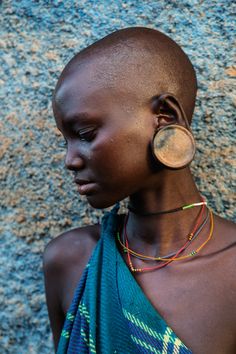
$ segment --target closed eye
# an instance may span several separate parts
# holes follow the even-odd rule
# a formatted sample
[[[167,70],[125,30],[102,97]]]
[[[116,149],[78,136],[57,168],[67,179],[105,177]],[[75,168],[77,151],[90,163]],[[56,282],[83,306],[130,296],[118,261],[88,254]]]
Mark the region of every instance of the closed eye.
[[[97,133],[97,129],[87,128],[83,128],[85,129],[80,129],[80,130],[76,132],[76,134],[82,142],[83,141],[89,142],[92,141],[94,139]]]
[[[84,142],[88,142],[92,141],[95,137],[97,133],[97,128],[93,127],[88,127],[78,130],[74,130],[73,134],[75,139],[76,136],[79,139]],[[67,140],[64,136],[63,138],[65,139],[61,139],[59,143],[58,142],[58,147],[63,148],[67,148],[68,144]]]

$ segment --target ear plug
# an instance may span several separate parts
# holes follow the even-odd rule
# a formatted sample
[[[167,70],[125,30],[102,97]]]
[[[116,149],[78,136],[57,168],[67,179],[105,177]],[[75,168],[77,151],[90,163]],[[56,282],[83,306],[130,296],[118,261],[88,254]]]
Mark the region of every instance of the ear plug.
[[[153,151],[154,157],[164,165],[170,168],[177,169],[182,168],[188,165],[192,160],[194,156],[196,149],[195,141],[193,135],[189,130],[182,126],[176,124],[172,124],[165,127],[159,130],[154,136],[152,144]]]

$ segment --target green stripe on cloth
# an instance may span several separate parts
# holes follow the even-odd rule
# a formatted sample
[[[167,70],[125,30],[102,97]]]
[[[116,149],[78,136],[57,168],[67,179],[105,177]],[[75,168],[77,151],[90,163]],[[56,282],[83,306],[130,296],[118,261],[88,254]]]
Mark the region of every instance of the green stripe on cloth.
[[[92,353],[105,354],[141,354],[145,353],[164,354],[191,354],[190,350],[184,345],[152,305],[143,292],[126,265],[117,248],[115,237],[121,220],[116,208],[111,212],[106,214],[102,221],[102,232],[100,238],[89,262],[89,266],[85,268],[83,275],[74,295],[72,303],[66,317],[58,348],[57,354],[88,354]]]

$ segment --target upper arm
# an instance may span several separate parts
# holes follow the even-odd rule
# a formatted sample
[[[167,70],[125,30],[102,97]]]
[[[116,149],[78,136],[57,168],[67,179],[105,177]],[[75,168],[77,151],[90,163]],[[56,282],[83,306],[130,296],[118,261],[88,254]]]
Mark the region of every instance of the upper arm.
[[[61,262],[60,253],[60,249],[54,239],[47,246],[44,252],[43,257],[43,265],[44,275],[45,289],[46,299],[49,317],[51,327],[53,335],[54,346],[56,351],[58,345],[65,318],[65,316],[62,310],[61,301],[61,288],[62,284],[61,284],[63,272],[63,266]]]
[[[52,331],[55,348],[57,348],[63,326],[65,319],[65,315],[73,298],[74,291],[81,277],[83,271],[99,238],[100,232],[99,225],[93,225],[68,231],[49,242],[43,254],[43,263],[45,286],[46,298],[50,323]]]

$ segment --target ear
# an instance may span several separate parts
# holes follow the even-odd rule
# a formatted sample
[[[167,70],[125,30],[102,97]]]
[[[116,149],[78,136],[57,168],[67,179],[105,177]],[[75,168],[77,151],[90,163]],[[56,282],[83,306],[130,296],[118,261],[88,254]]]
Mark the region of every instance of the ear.
[[[155,121],[156,131],[168,125],[173,124],[178,124],[183,126],[188,129],[190,129],[188,121],[183,108],[179,101],[173,94],[169,93],[164,93],[158,96],[154,96],[151,101],[152,101],[152,111],[155,115]]]

